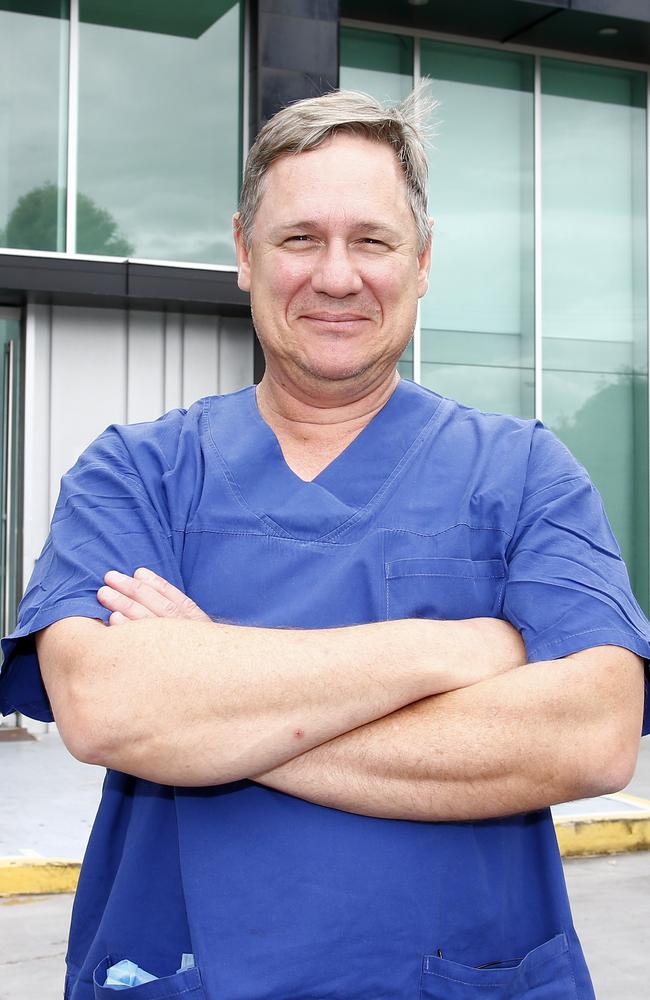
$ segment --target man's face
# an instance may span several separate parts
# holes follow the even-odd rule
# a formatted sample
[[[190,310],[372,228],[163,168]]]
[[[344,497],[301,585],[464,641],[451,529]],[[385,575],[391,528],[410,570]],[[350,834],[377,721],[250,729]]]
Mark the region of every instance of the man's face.
[[[254,323],[265,353],[267,368],[277,377],[299,386],[346,381],[367,387],[392,370],[412,334],[416,318],[417,301],[426,291],[430,256],[429,247],[418,255],[416,225],[408,203],[405,179],[393,150],[387,144],[340,133],[310,152],[280,157],[268,168],[262,197],[255,217],[251,245],[247,250],[235,225],[240,288],[250,292]]]

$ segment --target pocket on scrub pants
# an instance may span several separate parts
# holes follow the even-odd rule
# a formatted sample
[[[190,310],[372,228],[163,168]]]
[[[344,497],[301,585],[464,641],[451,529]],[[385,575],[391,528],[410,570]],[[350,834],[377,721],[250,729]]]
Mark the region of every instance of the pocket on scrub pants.
[[[199,968],[195,967],[133,987],[127,987],[123,990],[104,986],[108,969],[120,959],[108,955],[96,968],[93,975],[94,995],[96,1000],[117,1000],[122,996],[139,1000],[171,1000],[182,995],[184,1000],[208,1000],[203,986]]]
[[[524,1000],[528,998],[536,1000],[577,1000],[577,991],[573,974],[566,935],[560,934],[531,951],[520,961],[496,963],[482,968],[467,966],[434,956],[425,956],[423,960],[420,993],[420,1000],[475,1000],[489,996],[489,1000]]]

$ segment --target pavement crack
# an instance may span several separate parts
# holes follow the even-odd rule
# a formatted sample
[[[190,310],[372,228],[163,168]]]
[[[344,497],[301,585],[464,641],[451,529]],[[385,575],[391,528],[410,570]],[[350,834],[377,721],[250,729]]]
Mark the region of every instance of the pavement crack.
[[[65,950],[53,953],[42,955],[0,961],[0,969],[10,966],[30,963],[35,961],[44,960],[55,958],[65,958]]]

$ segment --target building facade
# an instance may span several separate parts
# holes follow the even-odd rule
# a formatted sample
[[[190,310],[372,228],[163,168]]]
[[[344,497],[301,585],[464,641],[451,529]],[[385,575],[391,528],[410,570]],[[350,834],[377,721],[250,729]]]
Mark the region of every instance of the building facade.
[[[245,153],[260,124],[284,103],[341,86],[397,101],[426,75],[439,102],[432,125],[430,199],[434,228],[431,286],[401,366],[404,375],[474,406],[544,419],[586,465],[603,496],[641,604],[648,610],[649,581],[648,398],[648,65],[650,61],[650,4],[645,0],[375,0],[197,0],[189,4],[143,0],[0,0],[0,331],[3,346],[0,612],[4,630],[11,626],[19,594],[44,541],[60,478],[86,444],[110,422],[148,420],[207,393],[230,391],[259,378],[262,369],[245,296],[237,288],[230,232]]]

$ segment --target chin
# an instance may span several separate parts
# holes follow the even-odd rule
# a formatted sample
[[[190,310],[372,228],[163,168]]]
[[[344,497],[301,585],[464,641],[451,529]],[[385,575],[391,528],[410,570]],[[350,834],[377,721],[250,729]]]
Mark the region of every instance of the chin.
[[[376,347],[371,353],[367,350],[360,350],[361,345],[355,345],[358,349],[348,351],[342,350],[324,351],[311,353],[305,352],[293,359],[303,373],[320,381],[338,382],[353,381],[362,377],[368,372],[384,366],[386,360],[384,355],[377,353]]]
[[[304,374],[319,382],[339,382],[354,381],[364,376],[376,363],[375,358],[371,361],[341,362],[336,363],[314,362],[307,360],[303,362],[298,362],[298,366]]]

